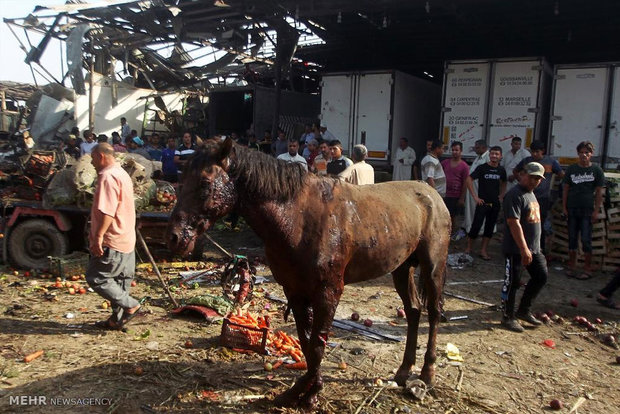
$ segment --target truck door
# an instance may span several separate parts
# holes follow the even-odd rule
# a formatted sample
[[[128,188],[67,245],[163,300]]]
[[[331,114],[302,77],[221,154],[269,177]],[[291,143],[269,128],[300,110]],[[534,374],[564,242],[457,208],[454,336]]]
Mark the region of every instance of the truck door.
[[[391,109],[393,76],[392,73],[380,73],[378,74],[363,74],[359,75],[358,92],[357,96],[358,100],[357,125],[354,132],[356,137],[348,151],[352,150],[353,145],[362,143],[362,134],[365,134],[365,145],[368,150],[368,160],[381,161],[387,161],[389,157],[390,141]]]
[[[610,119],[609,120],[607,135],[607,159],[605,167],[617,169],[620,164],[620,93],[620,67],[614,67],[613,82],[613,87],[611,101]]]
[[[587,140],[594,144],[595,150],[593,161],[600,161],[602,149],[607,91],[607,81],[608,67],[585,67],[583,68],[557,68],[554,87],[553,106],[551,116],[550,153],[556,157],[561,164],[566,165],[577,162],[576,148],[579,142]]]
[[[538,61],[523,61],[521,62],[499,62],[495,64],[490,106],[489,129],[489,146],[500,145],[504,154],[511,149],[510,143],[514,136],[522,137],[522,147],[529,148],[532,140],[536,123],[538,95],[541,72]]]
[[[444,97],[442,111],[442,136],[445,146],[454,141],[461,141],[463,145],[463,156],[476,156],[473,148],[476,140],[485,138],[486,120],[486,107],[488,92],[490,63],[486,62],[476,63],[447,63],[444,81]]]
[[[321,116],[322,122],[326,124],[328,130],[342,142],[343,148],[348,149],[350,143],[352,131],[352,121],[354,81],[355,77],[351,75],[334,75],[332,76],[323,76],[322,80],[321,97]]]

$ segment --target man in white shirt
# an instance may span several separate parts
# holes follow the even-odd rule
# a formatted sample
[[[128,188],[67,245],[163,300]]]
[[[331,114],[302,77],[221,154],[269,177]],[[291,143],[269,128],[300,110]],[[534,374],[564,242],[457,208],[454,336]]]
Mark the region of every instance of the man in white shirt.
[[[446,176],[440,163],[439,158],[443,152],[443,143],[438,140],[434,140],[431,146],[431,151],[421,160],[421,168],[422,180],[427,182],[431,186],[436,189],[439,194],[444,197],[446,193]]]
[[[488,163],[490,159],[486,142],[483,140],[477,140],[474,145],[474,151],[476,152],[477,156],[472,163],[469,170],[470,174],[480,165]],[[466,232],[469,233],[473,221],[476,205],[477,204],[468,190],[466,197],[465,204],[465,210],[463,226],[464,226]],[[478,192],[478,180],[474,180],[473,186],[475,191]]]
[[[520,162],[525,158],[531,155],[525,148],[521,148],[522,144],[522,139],[517,136],[513,136],[511,143],[511,150],[504,154],[500,165],[505,169],[508,175],[507,180],[507,185],[506,192],[510,190],[513,186],[517,184],[517,177],[514,176],[513,171]]]
[[[399,147],[396,152],[393,163],[393,174],[392,179],[393,181],[406,180],[411,180],[412,167],[416,159],[416,155],[415,150],[408,145],[408,141],[406,137],[400,137]]]
[[[298,154],[299,146],[298,141],[294,140],[288,140],[288,152],[282,154],[277,157],[277,159],[282,160],[288,163],[299,163],[304,170],[308,171],[307,163],[306,159],[302,156]]]
[[[86,154],[90,154],[95,146],[98,144],[94,139],[94,134],[88,130],[84,132],[84,136],[86,140],[86,141],[81,143],[80,146],[80,156],[82,156]]]
[[[129,125],[128,125],[125,116],[120,119],[121,126],[121,130],[120,135],[122,139],[122,142],[125,142],[126,138],[131,134],[131,129]]]
[[[332,141],[337,139],[327,128],[326,124],[322,122],[320,126],[320,130],[322,138],[327,141]]]
[[[352,184],[359,185],[374,184],[374,171],[373,167],[365,162],[368,153],[367,148],[363,145],[359,144],[354,146],[352,156],[354,164],[348,167],[342,172],[338,176],[340,179]]]

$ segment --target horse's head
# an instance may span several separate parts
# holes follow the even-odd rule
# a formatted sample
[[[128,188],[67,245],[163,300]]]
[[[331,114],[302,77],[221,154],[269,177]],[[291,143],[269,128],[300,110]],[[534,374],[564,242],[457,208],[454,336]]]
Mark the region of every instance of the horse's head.
[[[185,167],[177,203],[171,215],[167,231],[167,238],[168,246],[172,252],[185,256],[192,252],[196,238],[211,227],[213,223],[230,212],[236,203],[237,197],[233,182],[227,173],[230,166],[230,157],[234,142],[228,138],[224,141],[207,140]]]

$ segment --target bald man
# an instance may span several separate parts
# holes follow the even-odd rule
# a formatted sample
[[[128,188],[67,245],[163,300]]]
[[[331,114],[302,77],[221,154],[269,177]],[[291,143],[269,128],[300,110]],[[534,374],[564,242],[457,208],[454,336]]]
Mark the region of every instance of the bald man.
[[[135,257],[134,252],[136,239],[135,228],[136,220],[132,179],[115,159],[113,147],[107,143],[100,143],[92,149],[92,164],[97,172],[98,176],[91,213],[91,223],[89,241],[91,256],[86,274],[86,280],[95,292],[112,303],[112,315],[107,320],[96,322],[95,327],[110,330],[121,330],[137,313],[140,308],[139,301],[130,296],[129,292],[135,269]]]

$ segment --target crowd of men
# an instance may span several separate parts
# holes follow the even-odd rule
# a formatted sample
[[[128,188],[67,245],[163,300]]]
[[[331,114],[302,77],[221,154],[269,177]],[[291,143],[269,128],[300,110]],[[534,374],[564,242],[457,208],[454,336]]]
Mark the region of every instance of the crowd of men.
[[[80,132],[78,128],[74,127],[63,147],[64,152],[76,159],[78,159],[86,154],[91,154],[94,148],[101,143],[106,143],[110,144],[115,153],[132,153],[140,155],[148,160],[162,162],[161,178],[172,183],[176,183],[186,162],[197,149],[197,138],[189,132],[184,132],[179,140],[173,136],[163,138],[156,132],[141,138],[135,130],[130,128],[124,116],[120,121],[119,132],[112,132],[111,138],[104,134],[97,135],[88,129],[82,132],[83,138],[79,138]]]
[[[439,161],[445,150],[442,141],[427,141],[427,153],[420,162],[419,177],[433,187],[443,198],[452,218],[453,240],[467,236],[466,253],[471,253],[476,239],[482,234],[482,242],[478,256],[484,260],[492,260],[488,249],[499,217],[505,222],[502,249],[505,262],[505,278],[501,293],[504,314],[501,325],[512,331],[524,332],[520,320],[535,326],[543,324],[531,312],[532,303],[545,284],[548,272],[546,258],[547,253],[545,224],[551,207],[551,179],[553,175],[562,180],[562,207],[568,223],[569,257],[567,276],[582,280],[592,278],[592,228],[602,204],[604,180],[603,170],[590,162],[595,148],[588,140],[577,145],[578,162],[568,167],[566,173],[556,160],[546,154],[543,141],[532,141],[529,151],[523,148],[521,137],[512,137],[510,151],[504,155],[501,146],[488,147],[484,140],[477,140],[474,146],[475,158],[470,166],[462,160],[463,144],[457,141],[450,143],[451,158]],[[407,140],[403,138],[393,160],[394,168],[393,180],[410,180],[416,159],[415,151],[408,146]],[[614,309],[620,308],[610,297],[620,284],[620,270],[597,297],[598,303]],[[521,267],[531,275],[517,308],[515,302],[516,291],[520,288]],[[579,238],[584,256],[584,265],[582,271],[577,271],[577,255]],[[463,209],[463,216],[460,226],[457,219]],[[418,179],[415,167],[412,176]]]
[[[531,313],[532,304],[548,280],[544,225],[551,206],[551,179],[554,174],[562,181],[562,208],[568,221],[569,239],[569,259],[567,276],[582,280],[592,278],[592,226],[597,218],[602,203],[604,180],[603,170],[591,162],[594,146],[586,140],[577,146],[578,162],[563,170],[556,160],[546,155],[544,142],[532,141],[529,152],[523,148],[521,138],[513,136],[510,150],[506,155],[498,145],[488,148],[484,140],[476,141],[474,147],[476,156],[470,166],[462,160],[463,144],[457,141],[450,143],[450,158],[439,161],[444,153],[444,142],[429,140],[426,144],[427,153],[416,165],[417,157],[406,138],[401,138],[393,160],[393,180],[421,179],[435,189],[444,199],[455,230],[453,239],[467,236],[466,253],[471,253],[476,239],[482,235],[479,257],[490,261],[489,247],[499,216],[504,220],[504,235],[501,248],[505,265],[504,282],[501,291],[503,310],[502,325],[513,332],[524,332],[521,321],[537,327],[543,323]],[[133,276],[131,250],[128,246],[114,244],[121,233],[132,233],[135,217],[131,217],[132,203],[121,209],[114,194],[131,191],[131,183],[114,160],[114,152],[131,152],[162,162],[163,178],[175,183],[186,162],[196,150],[196,143],[189,131],[184,133],[180,144],[172,137],[168,138],[166,147],[161,146],[159,134],[152,134],[145,144],[122,118],[120,133],[113,133],[111,144],[106,137],[85,131],[83,143],[71,142],[64,150],[76,157],[92,153],[92,161],[102,180],[107,180],[119,187],[97,185],[93,208],[94,224],[91,230],[91,261],[86,279],[94,290],[113,303],[113,315],[108,319],[97,324],[102,329],[122,329],[137,313],[141,306],[129,294],[129,282]],[[374,168],[365,161],[369,152],[363,144],[352,147],[352,160],[344,156],[342,144],[325,126],[308,125],[300,137],[286,137],[285,130],[279,129],[275,140],[267,130],[260,142],[253,133],[241,138],[234,133],[230,136],[239,144],[257,151],[263,151],[287,163],[296,163],[309,173],[335,177],[355,185],[373,184],[375,180]],[[620,284],[620,271],[598,294],[597,301],[608,308],[620,309],[611,297]],[[530,276],[517,307],[516,294],[521,285],[521,268],[526,268]],[[577,251],[579,238],[584,255],[583,271],[577,271]],[[102,263],[113,261],[117,269],[124,269],[120,278],[117,272],[109,272]]]

